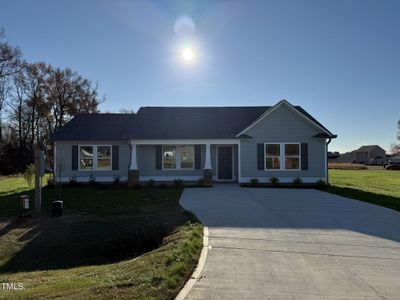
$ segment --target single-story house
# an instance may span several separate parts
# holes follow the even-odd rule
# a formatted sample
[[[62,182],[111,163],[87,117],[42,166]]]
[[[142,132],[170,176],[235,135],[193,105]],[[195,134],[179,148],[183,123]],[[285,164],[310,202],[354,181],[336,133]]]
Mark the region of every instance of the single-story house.
[[[127,181],[132,184],[149,180],[169,182],[178,179],[186,181],[197,181],[202,178],[206,181],[234,181],[245,184],[255,177],[260,182],[269,182],[271,177],[277,177],[281,183],[288,183],[299,177],[304,183],[314,183],[320,180],[327,181],[327,150],[330,139],[337,137],[299,106],[294,106],[284,99],[273,106],[213,107],[141,107],[136,114],[114,114],[106,113],[78,115],[53,134],[55,165],[54,170],[57,181],[68,182],[73,179],[79,182],[87,182],[93,180],[100,182]]]
[[[349,152],[343,154],[338,157],[335,162],[342,163],[359,163],[373,165],[384,165],[386,158],[386,151],[378,145],[366,145],[362,146],[356,150]]]

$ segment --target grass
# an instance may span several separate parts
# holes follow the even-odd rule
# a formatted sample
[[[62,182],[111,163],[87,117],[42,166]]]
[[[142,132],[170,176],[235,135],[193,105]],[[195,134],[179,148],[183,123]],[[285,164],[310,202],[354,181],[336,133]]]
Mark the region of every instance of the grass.
[[[43,217],[36,219],[14,219],[19,212],[19,196],[26,193],[33,199],[33,191],[19,178],[2,178],[0,182],[0,222],[0,282],[20,282],[24,284],[23,291],[10,291],[0,290],[0,299],[50,298],[103,299],[113,298],[130,299],[173,299],[194,270],[202,247],[202,227],[191,213],[185,210],[178,204],[181,189],[151,189],[129,190],[125,188],[107,187],[65,187],[62,193],[65,211],[65,216],[58,218],[50,218],[50,202],[56,198],[54,189],[43,189]]]
[[[331,186],[325,188],[326,191],[347,197],[356,199],[400,211],[400,171],[380,170],[337,170],[329,169],[329,178]]]

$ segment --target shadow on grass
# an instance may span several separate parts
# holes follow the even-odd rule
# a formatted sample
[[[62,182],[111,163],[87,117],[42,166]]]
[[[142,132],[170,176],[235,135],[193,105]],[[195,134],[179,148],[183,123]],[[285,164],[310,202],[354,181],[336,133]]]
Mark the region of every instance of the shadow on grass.
[[[193,215],[184,210],[178,202],[180,192],[169,191],[163,193],[159,191],[95,190],[84,188],[70,190],[64,200],[70,208],[64,216],[57,218],[49,218],[49,199],[44,201],[44,212],[42,217],[37,219],[17,219],[0,228],[0,239],[6,235],[7,241],[16,245],[26,242],[19,251],[13,254],[5,264],[0,267],[0,273],[11,273],[25,271],[61,269],[83,266],[106,264],[133,258],[158,247],[163,243],[163,238],[188,221],[193,220]],[[9,195],[7,199],[18,199],[21,193]],[[14,204],[7,206],[10,211],[16,210]],[[91,194],[90,199],[84,199],[84,194]],[[121,195],[113,202],[116,193]]]
[[[341,187],[332,185],[321,189],[321,190],[342,196],[362,201],[381,206],[395,210],[400,212],[400,198],[386,195],[368,192],[357,189],[346,187]]]
[[[122,260],[135,257],[160,246],[162,240],[168,233],[161,223],[157,224],[150,220],[145,218],[141,220],[130,217],[116,217],[98,218],[71,215],[60,218],[45,218],[27,221],[27,224],[20,224],[12,229],[15,230],[29,228],[19,237],[15,236],[16,241],[28,243],[4,265],[0,269],[0,273],[54,269],[61,269],[87,265],[95,265],[111,263]]]

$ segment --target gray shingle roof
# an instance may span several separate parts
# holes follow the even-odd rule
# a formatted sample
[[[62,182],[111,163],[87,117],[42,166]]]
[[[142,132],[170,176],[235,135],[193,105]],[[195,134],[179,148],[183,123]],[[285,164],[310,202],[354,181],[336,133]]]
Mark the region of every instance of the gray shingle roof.
[[[51,136],[51,141],[90,141],[121,140],[125,130],[129,127],[136,126],[134,124],[136,116],[135,114],[115,114],[103,113],[101,114],[83,114],[75,116],[75,117]]]
[[[362,146],[358,149],[354,151],[361,152],[368,152],[372,151],[376,149],[383,151],[386,151],[378,145],[365,145],[363,146]]]
[[[130,128],[124,137],[126,138],[133,137],[137,139],[209,139],[234,138],[243,129],[254,121],[258,117],[265,112],[268,107],[263,106],[261,107],[144,107],[139,110],[137,114],[137,122],[138,126]]]
[[[135,114],[85,114],[79,115],[74,118],[63,127],[54,133],[51,138],[54,141],[90,141],[140,139],[214,139],[235,138],[237,134],[250,125],[267,110],[270,106],[250,106],[246,107],[143,107]],[[324,128],[321,124],[306,112],[300,106],[293,106],[299,111]]]

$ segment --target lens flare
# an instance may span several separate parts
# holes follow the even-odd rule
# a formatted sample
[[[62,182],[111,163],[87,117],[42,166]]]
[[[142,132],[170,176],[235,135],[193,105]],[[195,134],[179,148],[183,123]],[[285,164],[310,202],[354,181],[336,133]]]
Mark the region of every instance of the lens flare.
[[[180,37],[185,37],[194,35],[196,30],[195,28],[195,24],[191,18],[185,15],[181,15],[183,16],[178,17],[175,22],[174,27],[175,34]]]
[[[195,57],[195,53],[194,52],[191,48],[187,47],[182,50],[181,55],[184,61],[188,62],[192,61]]]

